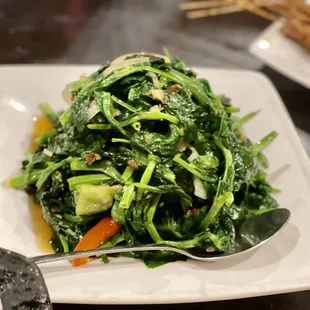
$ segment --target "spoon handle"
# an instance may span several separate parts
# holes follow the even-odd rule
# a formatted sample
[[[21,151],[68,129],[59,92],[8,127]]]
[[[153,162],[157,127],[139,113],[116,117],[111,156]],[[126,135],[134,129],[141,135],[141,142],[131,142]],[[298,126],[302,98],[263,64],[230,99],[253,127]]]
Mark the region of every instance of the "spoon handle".
[[[32,257],[31,258],[36,264],[40,264],[72,259],[75,258],[89,256],[98,256],[110,254],[115,254],[132,252],[151,251],[170,251],[178,253],[183,255],[188,256],[188,253],[180,249],[172,247],[153,244],[144,245],[132,247],[124,246],[120,246],[105,248],[99,248],[92,250],[79,251],[73,252],[53,254],[44,255]]]

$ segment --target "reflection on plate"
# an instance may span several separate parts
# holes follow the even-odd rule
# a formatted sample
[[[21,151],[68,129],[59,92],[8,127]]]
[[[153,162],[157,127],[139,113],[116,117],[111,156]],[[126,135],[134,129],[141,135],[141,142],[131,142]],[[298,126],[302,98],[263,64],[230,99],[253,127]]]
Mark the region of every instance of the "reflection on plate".
[[[250,52],[259,58],[271,67],[304,86],[310,89],[310,52],[282,34],[280,31],[284,22],[280,21],[274,23],[263,32],[250,46]]]
[[[157,269],[147,269],[141,261],[120,257],[105,265],[98,261],[79,268],[71,268],[67,262],[63,262],[42,266],[42,270],[53,302],[96,304],[147,304],[196,302],[247,297],[310,289],[310,251],[309,242],[310,228],[309,224],[310,212],[309,204],[310,198],[309,182],[310,178],[310,166],[295,129],[279,97],[271,83],[261,74],[246,71],[220,70],[196,68],[198,75],[209,79],[215,92],[229,94],[234,105],[240,107],[242,115],[254,110],[261,111],[253,121],[248,123],[245,128],[248,135],[254,141],[272,130],[276,130],[280,135],[266,151],[270,164],[269,176],[273,186],[282,190],[277,197],[281,207],[290,209],[292,213],[291,221],[283,232],[257,251],[239,258],[211,264],[191,261],[172,263]],[[95,70],[96,66],[3,66],[0,71],[0,149],[0,179],[2,180],[18,169],[28,143],[32,119],[38,112],[38,103],[48,101],[57,110],[67,107],[60,95],[64,85],[77,78],[83,72],[89,73]],[[32,228],[27,197],[25,193],[0,187],[0,247],[8,248],[29,256],[34,256],[42,253],[38,248]]]

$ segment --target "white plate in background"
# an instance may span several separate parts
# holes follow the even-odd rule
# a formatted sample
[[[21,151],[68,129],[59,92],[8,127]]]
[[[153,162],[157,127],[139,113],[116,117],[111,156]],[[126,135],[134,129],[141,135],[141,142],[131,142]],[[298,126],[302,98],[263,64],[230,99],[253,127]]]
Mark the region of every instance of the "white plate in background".
[[[254,142],[272,130],[276,130],[280,134],[266,151],[270,164],[270,180],[275,187],[282,190],[277,198],[282,207],[291,209],[292,215],[291,221],[285,229],[271,241],[253,253],[235,259],[213,263],[206,263],[191,261],[171,263],[155,269],[148,270],[141,261],[116,257],[107,265],[97,261],[80,268],[72,268],[68,262],[40,266],[43,273],[53,302],[95,304],[146,304],[196,302],[239,298],[296,291],[310,288],[310,250],[309,243],[310,229],[309,186],[310,166],[295,129],[279,96],[270,82],[262,74],[246,71],[220,70],[197,68],[198,76],[208,78],[215,92],[231,97],[234,105],[241,107],[242,115],[251,111],[261,110],[260,114],[246,125],[246,131]],[[92,72],[97,66],[2,66],[0,72],[0,148],[0,179],[4,179],[17,171],[27,149],[33,116],[38,112],[37,104],[46,100],[56,109],[66,108],[61,96],[63,87],[84,72]],[[37,247],[31,224],[26,193],[0,187],[0,246],[31,256],[41,254]]]
[[[307,50],[294,41],[282,35],[281,30],[284,21],[279,21],[272,24],[264,31],[258,37],[251,45],[249,49],[251,53],[259,58],[268,65],[279,72],[306,87],[310,89],[310,51]]]

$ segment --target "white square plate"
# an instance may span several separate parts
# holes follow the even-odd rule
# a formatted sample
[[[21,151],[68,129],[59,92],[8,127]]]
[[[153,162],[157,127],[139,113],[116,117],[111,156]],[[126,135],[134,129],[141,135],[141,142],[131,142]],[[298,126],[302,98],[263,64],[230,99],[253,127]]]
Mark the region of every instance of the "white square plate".
[[[141,261],[122,258],[113,259],[110,264],[104,265],[98,261],[79,268],[73,268],[66,262],[49,265],[42,265],[42,270],[53,302],[110,304],[147,303],[173,303],[206,301],[238,298],[301,290],[310,288],[310,249],[309,244],[310,228],[309,187],[310,165],[292,123],[277,93],[271,83],[262,75],[254,72],[206,69],[197,69],[199,76],[209,79],[215,92],[219,94],[225,94],[231,97],[235,106],[241,107],[243,114],[260,109],[261,113],[247,125],[247,132],[254,141],[275,129],[280,135],[266,152],[270,162],[270,179],[273,185],[283,191],[277,196],[281,206],[292,210],[292,218],[287,227],[275,238],[254,253],[232,260],[215,263],[204,263],[191,261],[171,263],[149,271]],[[66,106],[61,97],[61,91],[67,83],[78,78],[81,73],[96,70],[96,66],[2,66],[0,73],[0,141],[1,151],[0,176],[2,180],[17,170],[27,148],[32,118],[38,112],[37,104],[47,100],[56,110]],[[40,254],[35,241],[25,193],[1,187],[0,192],[0,246],[31,256]]]
[[[307,50],[294,41],[282,35],[281,30],[284,22],[280,21],[274,23],[263,32],[259,36],[250,46],[250,52],[259,58],[272,68],[276,70],[295,81],[308,88],[310,88],[310,51]]]

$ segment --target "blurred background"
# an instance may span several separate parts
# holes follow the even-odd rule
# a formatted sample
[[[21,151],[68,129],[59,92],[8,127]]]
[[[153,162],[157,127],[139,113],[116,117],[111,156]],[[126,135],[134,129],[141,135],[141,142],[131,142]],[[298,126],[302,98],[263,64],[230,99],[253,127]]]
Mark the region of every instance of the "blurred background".
[[[251,42],[269,25],[271,21],[246,11],[230,14],[198,19],[188,19],[185,12],[179,10],[180,0],[0,0],[0,64],[100,64],[127,52],[146,51],[160,53],[163,47],[167,47],[171,53],[180,57],[190,66],[202,66],[222,68],[257,70],[267,75],[278,90],[297,128],[303,144],[310,156],[310,90],[300,85],[270,68],[248,51]],[[257,298],[254,303],[261,310],[270,309],[296,310],[308,308],[309,292],[281,296]],[[231,309],[235,307],[242,310],[253,304],[254,300],[246,301],[226,302],[214,303],[211,309]],[[65,309],[60,304],[54,309]],[[78,309],[75,305],[67,309]],[[80,309],[93,309],[86,306]]]
[[[193,20],[187,19],[184,12],[179,9],[181,0],[26,0],[0,0],[0,63],[5,64],[39,63],[84,64],[99,64],[125,53],[137,51],[144,51],[161,52],[163,47],[167,47],[172,53],[184,59],[187,65],[258,70],[268,75],[277,88],[285,102],[297,127],[301,129],[300,133],[306,148],[310,154],[310,144],[306,138],[310,139],[307,135],[310,131],[309,114],[307,104],[310,100],[310,91],[267,67],[257,58],[248,52],[249,45],[271,22],[247,11],[231,14],[214,16]]]
[[[0,63],[101,63],[122,53],[146,50],[160,53],[165,45],[173,54],[177,54],[190,64],[231,68],[259,69],[262,64],[254,57],[249,55],[247,51],[249,43],[270,23],[266,20],[250,13],[240,13],[229,15],[216,16],[204,19],[192,20],[187,20],[184,13],[177,8],[182,1],[178,0],[90,0],[0,0],[0,40],[1,44],[0,55]]]

